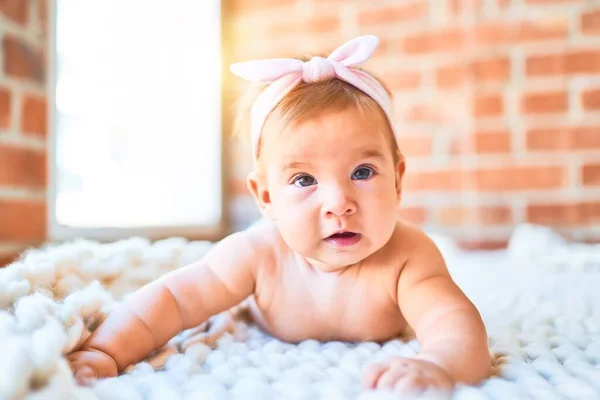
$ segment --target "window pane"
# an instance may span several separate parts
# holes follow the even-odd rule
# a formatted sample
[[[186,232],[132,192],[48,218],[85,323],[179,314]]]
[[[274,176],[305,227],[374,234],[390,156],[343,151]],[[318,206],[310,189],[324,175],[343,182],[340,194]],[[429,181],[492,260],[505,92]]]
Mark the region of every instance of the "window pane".
[[[56,19],[56,108],[55,112],[56,140],[56,224],[85,228],[216,225],[221,219],[220,27],[220,6],[218,1],[179,0],[170,2],[153,0],[58,0]]]

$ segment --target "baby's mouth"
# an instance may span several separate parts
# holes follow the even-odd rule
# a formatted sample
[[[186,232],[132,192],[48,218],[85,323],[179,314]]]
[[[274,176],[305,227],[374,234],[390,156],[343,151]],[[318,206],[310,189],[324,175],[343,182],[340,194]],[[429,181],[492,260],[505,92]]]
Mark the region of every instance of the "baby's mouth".
[[[357,234],[356,233],[348,231],[344,231],[346,232],[336,233],[332,235],[328,237],[330,238],[348,238],[353,236]]]
[[[349,231],[345,231],[343,232],[339,232],[329,236],[324,240],[336,246],[343,247],[350,246],[355,244],[361,239],[361,234]]]

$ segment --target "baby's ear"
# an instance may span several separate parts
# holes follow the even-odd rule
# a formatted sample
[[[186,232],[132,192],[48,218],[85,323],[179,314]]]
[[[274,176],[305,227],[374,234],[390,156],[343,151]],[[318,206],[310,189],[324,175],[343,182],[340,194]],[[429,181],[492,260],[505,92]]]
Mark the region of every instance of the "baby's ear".
[[[269,191],[267,186],[266,181],[263,177],[259,177],[256,171],[248,173],[247,180],[247,185],[259,209],[264,216],[272,220],[275,220]]]
[[[397,164],[395,170],[395,182],[398,201],[400,201],[401,197],[401,192],[402,180],[406,167],[405,160],[403,156],[401,156],[400,160]]]

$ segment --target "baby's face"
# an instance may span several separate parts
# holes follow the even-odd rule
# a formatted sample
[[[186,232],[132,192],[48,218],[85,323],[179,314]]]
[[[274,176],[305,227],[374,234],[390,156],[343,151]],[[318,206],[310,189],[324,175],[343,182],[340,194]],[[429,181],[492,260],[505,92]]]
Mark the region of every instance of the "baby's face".
[[[384,117],[375,112],[363,114],[354,108],[345,110],[325,112],[318,116],[299,123],[291,123],[282,132],[268,132],[261,157],[265,157],[266,179],[270,204],[268,214],[275,220],[284,239],[290,248],[303,256],[329,270],[356,264],[383,247],[392,235],[396,222],[401,174],[399,166],[394,164]]]

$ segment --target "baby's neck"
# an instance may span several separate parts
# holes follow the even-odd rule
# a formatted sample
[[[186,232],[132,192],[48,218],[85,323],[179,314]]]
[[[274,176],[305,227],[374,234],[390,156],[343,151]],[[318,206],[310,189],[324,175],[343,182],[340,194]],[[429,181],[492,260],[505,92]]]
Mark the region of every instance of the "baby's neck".
[[[307,268],[315,272],[323,274],[332,275],[341,275],[360,268],[361,265],[364,260],[362,260],[357,263],[350,265],[332,265],[321,262],[321,261],[305,257],[299,254],[294,252],[294,255],[297,261],[299,266]]]

